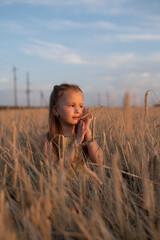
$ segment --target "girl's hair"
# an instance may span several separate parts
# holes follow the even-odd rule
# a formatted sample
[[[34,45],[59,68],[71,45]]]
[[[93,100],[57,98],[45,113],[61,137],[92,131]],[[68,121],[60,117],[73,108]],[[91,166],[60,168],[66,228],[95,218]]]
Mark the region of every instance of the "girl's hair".
[[[58,147],[57,149],[58,143],[58,135],[63,133],[62,132],[62,131],[59,119],[54,113],[53,110],[54,105],[56,105],[61,96],[66,92],[72,90],[70,91],[75,91],[80,92],[83,94],[81,89],[80,89],[78,85],[72,84],[62,83],[64,84],[56,85],[54,86],[50,96],[49,105],[49,124],[48,141],[52,141],[53,148],[56,154],[58,155]]]

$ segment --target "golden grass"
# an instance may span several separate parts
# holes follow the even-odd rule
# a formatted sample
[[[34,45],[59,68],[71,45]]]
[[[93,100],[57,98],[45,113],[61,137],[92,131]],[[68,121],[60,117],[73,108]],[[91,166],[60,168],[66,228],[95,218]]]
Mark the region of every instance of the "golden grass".
[[[142,108],[132,108],[129,104],[129,112],[126,106],[123,108],[108,108],[102,107],[93,112],[96,121],[94,124],[93,132],[104,153],[104,161],[102,165],[98,166],[89,162],[84,166],[84,174],[76,180],[70,179],[61,167],[56,171],[53,166],[51,154],[44,154],[41,148],[40,140],[43,133],[47,131],[47,126],[48,110],[44,109],[35,110],[8,110],[0,112],[0,239],[22,240],[40,240],[65,239],[116,240],[114,239],[136,240],[159,239],[160,224],[160,129],[159,108],[149,108],[149,114],[150,120],[145,125],[143,110]],[[64,161],[65,157],[63,152],[61,152],[61,160]],[[125,119],[125,114],[129,114],[127,119]],[[132,126],[129,125],[131,120]]]

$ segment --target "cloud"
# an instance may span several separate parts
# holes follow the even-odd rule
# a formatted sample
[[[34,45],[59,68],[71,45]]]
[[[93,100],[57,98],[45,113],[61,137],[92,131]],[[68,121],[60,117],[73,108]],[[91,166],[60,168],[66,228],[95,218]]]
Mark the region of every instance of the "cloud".
[[[85,58],[81,55],[76,53],[74,50],[67,47],[61,44],[47,42],[33,39],[30,39],[30,43],[19,50],[21,51],[28,55],[31,55],[41,57],[41,58],[56,62],[57,63],[67,64],[84,65],[88,65],[100,67],[108,67],[106,68],[110,71],[121,70],[125,71],[141,71],[146,72],[146,68],[150,71],[152,71],[153,67],[155,72],[159,68],[160,58],[160,52],[150,54],[145,56],[136,54],[132,52],[130,52],[123,54],[113,54],[101,56],[96,55],[91,57],[92,56],[85,56]]]
[[[9,31],[9,32],[21,34],[28,34],[29,32],[25,29],[24,28],[22,25],[16,22],[12,21],[1,21],[0,24],[0,28],[2,28]]]
[[[77,8],[76,11],[77,13],[81,7],[82,8],[86,10],[84,11],[97,12],[101,12],[116,15],[122,14],[126,14],[128,15],[130,10],[132,12],[132,8],[130,9],[129,8],[125,9],[124,6],[127,2],[127,4],[131,2],[131,4],[133,0],[111,0],[113,1],[107,0],[1,0],[0,6],[1,5],[21,4],[34,5],[40,5],[51,6],[70,7],[68,8],[73,7]]]
[[[63,45],[59,44],[46,42],[32,39],[30,44],[27,46],[20,49],[23,52],[28,55],[34,55],[42,58],[45,59],[60,63],[67,64],[77,64],[75,65],[87,64],[87,61],[83,60],[79,55],[72,50],[68,48]]]
[[[5,4],[12,4],[16,3],[23,4],[43,5],[80,5],[92,5],[90,6],[97,5],[103,5],[101,6],[107,5],[111,5],[110,2],[110,0],[2,0],[2,3]],[[115,5],[115,4],[118,5],[123,4],[132,0],[112,0],[112,4]]]
[[[113,34],[115,35],[110,35],[104,36],[102,41],[113,42],[113,41],[116,42],[127,42],[144,41],[160,41],[160,34]]]
[[[155,52],[157,53],[152,53],[149,58],[151,58],[149,59],[153,62],[160,62],[160,52]]]
[[[53,1],[51,0],[2,0],[2,3],[7,5],[16,4],[14,3],[23,4],[28,4],[37,5],[41,5],[46,4],[44,5],[52,4]]]
[[[113,93],[118,96],[119,102],[117,99],[115,103],[118,105],[121,105],[123,98],[124,94],[128,91],[130,92],[132,99],[132,103],[134,103],[135,105],[135,97],[137,98],[137,102],[136,104],[141,105],[144,104],[144,98],[146,91],[150,89],[154,91],[158,96],[160,92],[160,83],[159,79],[160,73],[148,73],[148,77],[146,73],[135,73],[137,72],[126,73],[116,72],[112,77],[112,81],[106,84],[101,90],[102,95],[106,95],[106,90],[109,94],[112,102],[113,99],[112,94]],[[154,96],[152,102],[150,100],[150,104],[156,103],[157,99]]]
[[[5,78],[0,78],[0,83],[8,83],[9,82],[8,78],[4,77]]]
[[[142,78],[146,78],[150,77],[150,73],[146,72],[143,72],[141,75]]]
[[[79,22],[67,20],[61,20],[45,21],[32,18],[32,21],[37,23],[37,24],[46,28],[54,30],[71,29],[90,29],[107,30],[117,30],[118,28],[119,27],[115,24],[111,22],[105,21],[101,21],[83,22]]]
[[[152,89],[154,91],[159,95],[160,91],[160,73],[159,69],[160,59],[160,53],[153,53],[146,56],[139,55],[131,53],[124,54],[117,54],[108,56],[104,59],[96,59],[100,66],[106,66],[106,74],[103,67],[103,74],[94,77],[94,79],[99,79],[100,86],[102,95],[105,95],[107,90],[112,98],[112,91],[118,96],[119,100],[123,98],[124,93],[128,90],[139,99],[139,104],[143,104],[143,101],[145,93],[148,89]],[[95,87],[94,85],[92,91],[94,94],[97,89],[97,87],[94,91]],[[116,104],[121,104],[121,101],[116,100]]]
[[[155,72],[159,71],[160,57],[160,53],[152,53],[145,56],[136,54],[131,52],[127,52],[129,53],[121,54],[113,54],[106,56],[101,57],[97,56],[94,58],[96,59],[95,61],[89,60],[87,61],[91,63],[90,64],[103,67],[105,66],[108,72],[120,71],[127,72],[137,71],[137,72],[141,71],[146,72],[146,68],[147,70],[148,71]]]
[[[127,53],[125,54],[113,54],[106,57],[107,58],[103,60],[101,64],[103,64],[111,68],[111,69],[115,69],[120,68],[123,66],[129,65],[128,66],[131,64],[133,65],[133,63],[136,59],[136,62],[139,58],[139,56],[135,56],[135,54],[133,53]]]
[[[145,91],[149,89],[158,90],[158,87],[160,91],[159,71],[158,73],[146,73],[148,74],[141,72],[140,73],[134,72],[128,73],[128,72],[123,74],[123,73],[117,72],[114,76],[112,81],[111,86],[116,86],[114,87],[120,90],[120,91],[124,89],[125,91],[128,89],[133,89],[138,93],[144,93],[145,95]],[[155,87],[156,85],[156,89]]]

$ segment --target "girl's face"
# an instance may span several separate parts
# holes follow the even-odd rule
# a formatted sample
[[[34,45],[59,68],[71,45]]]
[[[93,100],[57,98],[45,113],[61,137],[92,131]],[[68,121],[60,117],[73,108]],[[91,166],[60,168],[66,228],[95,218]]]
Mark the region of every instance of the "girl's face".
[[[69,125],[73,125],[73,126],[77,124],[79,120],[82,113],[83,107],[83,94],[79,91],[68,90],[60,97],[56,105],[56,113],[59,118],[61,125],[65,124]]]

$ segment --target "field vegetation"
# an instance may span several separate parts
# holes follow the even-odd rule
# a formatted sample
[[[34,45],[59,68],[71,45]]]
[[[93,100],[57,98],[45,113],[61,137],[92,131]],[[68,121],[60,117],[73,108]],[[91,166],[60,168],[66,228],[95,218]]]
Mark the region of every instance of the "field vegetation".
[[[124,108],[112,108],[102,107],[93,113],[96,118],[93,130],[94,134],[104,153],[104,161],[102,165],[98,166],[89,162],[86,163],[83,176],[76,180],[70,179],[64,171],[61,165],[57,171],[53,166],[52,159],[50,154],[44,154],[41,145],[41,138],[42,134],[48,131],[48,110],[44,109],[0,110],[0,239],[4,240],[8,239],[13,240],[20,239],[27,240],[76,239],[99,240],[114,240],[118,239],[131,240],[138,240],[159,239],[160,227],[160,122],[159,107],[150,107],[145,116],[145,108],[131,107],[126,103]]]

